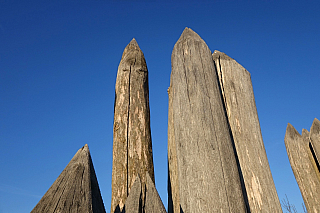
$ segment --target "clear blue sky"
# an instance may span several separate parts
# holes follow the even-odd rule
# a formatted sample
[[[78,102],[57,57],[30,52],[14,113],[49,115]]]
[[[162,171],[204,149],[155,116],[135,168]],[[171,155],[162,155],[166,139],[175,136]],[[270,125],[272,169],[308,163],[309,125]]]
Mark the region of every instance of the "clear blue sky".
[[[288,121],[301,133],[302,128],[309,129],[315,117],[320,118],[320,96],[319,92],[320,74],[319,52],[320,48],[320,4],[316,1],[234,1],[230,0],[210,1],[142,1],[110,1],[106,0],[70,1],[32,1],[0,0],[0,187],[0,213],[30,212],[68,163],[79,148],[88,143],[107,212],[110,212],[112,158],[114,90],[118,65],[125,46],[135,37],[146,58],[149,71],[151,122],[153,145],[153,153],[157,188],[164,203],[167,207],[167,117],[168,105],[167,90],[170,81],[171,63],[171,53],[174,45],[185,27],[190,27],[204,39],[212,52],[217,49],[235,59],[251,73],[256,102],[265,146],[274,180],[280,200],[287,194],[289,199],[301,211],[302,198],[291,169],[284,145],[284,136]]]

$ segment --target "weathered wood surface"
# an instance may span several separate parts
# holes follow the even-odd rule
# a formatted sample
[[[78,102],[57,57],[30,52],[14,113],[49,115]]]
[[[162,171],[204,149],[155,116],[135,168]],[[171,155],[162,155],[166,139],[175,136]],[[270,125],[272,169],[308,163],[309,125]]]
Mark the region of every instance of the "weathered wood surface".
[[[301,136],[294,127],[290,124],[288,124],[285,137],[285,143],[290,163],[294,174],[302,195],[307,211],[309,212],[320,213],[320,189],[319,172],[316,168],[315,162],[309,146],[310,145],[309,132],[304,129]]]
[[[138,213],[142,212],[147,213],[166,213],[166,211],[161,199],[156,189],[153,181],[147,171],[146,176],[146,185],[145,190],[146,188],[145,206],[143,206],[142,197],[141,199],[142,191],[142,187],[139,175],[137,176],[135,181],[131,188],[129,195],[126,200],[126,202],[122,210],[121,211],[118,205],[115,211],[117,213]]]
[[[145,213],[166,213],[165,207],[164,206],[153,181],[148,173],[146,173],[146,196],[145,209]]]
[[[65,212],[82,213],[106,213],[101,196],[97,180],[93,166],[89,150],[87,144],[77,152],[69,163],[56,180],[30,213],[44,213],[42,212],[51,213]]]
[[[221,52],[215,51],[212,56],[214,60],[219,78],[222,93],[235,145],[244,181],[251,213],[257,213],[282,212],[282,210],[276,190],[270,169],[264,145],[261,132],[255,101],[252,85],[250,73],[232,58]]]
[[[139,174],[141,180],[142,190],[142,202],[144,202],[145,195],[146,171],[150,174],[151,179],[154,181],[154,174],[151,137],[150,124],[149,96],[148,85],[148,72],[145,58],[134,38],[127,46],[124,51],[118,69],[116,84],[116,93],[114,113],[114,130],[113,153],[112,188],[111,213],[113,213],[118,205],[121,211],[124,206],[126,199],[137,176]]]
[[[169,125],[173,130],[169,131],[168,140],[169,154],[174,146],[175,148],[177,163],[177,182],[172,172],[171,162],[169,162],[169,169],[171,185],[179,185],[171,188],[172,192],[171,195],[179,195],[179,199],[175,199],[174,202],[181,201],[178,203],[173,203],[174,209],[179,208],[181,212],[189,213],[204,212],[246,212],[245,204],[243,195],[230,132],[228,128],[227,120],[224,109],[217,76],[211,52],[204,41],[194,32],[190,29],[186,28],[175,45],[172,54],[172,64],[171,83],[169,91],[169,102],[172,109],[172,118],[169,117]]]
[[[310,138],[312,146],[313,150],[314,148],[315,159],[318,165],[320,165],[320,121],[316,118],[315,118],[312,124],[310,131]]]
[[[174,130],[173,119],[172,96],[171,87],[169,87],[168,92],[169,99],[168,118],[168,213],[178,212],[180,213],[180,206],[179,187],[178,174],[177,155]]]
[[[122,213],[140,213],[141,211],[142,206],[141,205],[141,182],[139,176],[138,174],[134,183],[131,188],[129,196],[127,197],[125,205],[123,211],[122,209]],[[118,209],[114,212],[118,212],[119,208],[118,206]]]

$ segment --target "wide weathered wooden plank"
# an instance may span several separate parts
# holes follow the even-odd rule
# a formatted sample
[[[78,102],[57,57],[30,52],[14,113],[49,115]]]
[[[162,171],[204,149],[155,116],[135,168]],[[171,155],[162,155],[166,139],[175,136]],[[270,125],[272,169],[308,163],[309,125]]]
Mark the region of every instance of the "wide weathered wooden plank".
[[[318,172],[315,168],[315,162],[309,147],[310,143],[309,136],[309,132],[305,130],[302,131],[302,136],[298,133],[296,129],[290,124],[288,124],[285,137],[285,143],[290,163],[294,174],[302,195],[307,211],[309,212],[320,213],[320,182],[318,176]]]
[[[51,213],[65,212],[84,213],[104,213],[105,211],[98,184],[92,162],[89,150],[87,144],[79,150],[49,189],[31,212],[34,213],[42,212]]]
[[[266,212],[264,213],[275,212],[282,212],[281,206],[279,200],[273,180],[268,161],[262,137],[255,101],[252,85],[250,73],[232,58],[221,52],[215,51],[212,55],[215,62],[225,106],[236,149],[237,154],[243,176],[251,213]]]
[[[172,67],[170,91],[169,95],[172,99],[172,116],[169,120],[169,126],[174,129],[168,133],[175,136],[168,135],[169,143],[168,147],[170,152],[173,144],[175,144],[177,160],[177,181],[171,179],[171,185],[178,184],[178,187],[171,187],[173,195],[179,194],[179,199],[175,199],[174,208],[179,207],[181,212],[246,212],[245,204],[243,195],[230,132],[228,128],[227,120],[224,109],[217,76],[211,53],[204,41],[194,32],[190,29],[186,28],[175,45],[172,54]],[[174,178],[173,174],[170,178]]]
[[[149,95],[148,86],[148,72],[145,58],[134,38],[127,46],[124,51],[118,69],[116,84],[116,93],[114,115],[114,130],[113,153],[112,189],[111,212],[114,212],[118,205],[121,211],[124,206],[126,199],[135,180],[138,174],[140,176],[142,188],[142,202],[144,202],[146,177],[145,176],[147,170],[154,182],[154,174],[152,152],[151,134],[150,125]]]

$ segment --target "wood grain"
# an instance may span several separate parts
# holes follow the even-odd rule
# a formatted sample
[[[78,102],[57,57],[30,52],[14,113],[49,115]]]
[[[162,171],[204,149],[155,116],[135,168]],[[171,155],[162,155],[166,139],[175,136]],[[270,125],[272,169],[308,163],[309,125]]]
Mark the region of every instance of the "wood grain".
[[[310,134],[307,130],[303,129],[302,136],[298,133],[296,129],[290,124],[288,124],[285,137],[285,143],[290,163],[294,174],[302,195],[307,211],[309,212],[320,213],[320,182],[318,177],[319,173],[315,168],[315,162],[310,149]]]
[[[146,195],[145,210],[144,208],[145,213],[166,213],[165,207],[164,206],[153,181],[148,173],[146,173],[146,181],[147,179],[146,188]]]
[[[65,212],[82,213],[106,213],[101,196],[97,180],[93,166],[88,146],[86,145],[77,152],[69,163],[56,180],[30,213],[44,213],[42,212],[51,213]]]
[[[121,212],[125,204],[127,196],[130,194],[130,190],[138,174],[140,178],[142,190],[141,194],[142,206],[144,206],[145,197],[146,177],[145,175],[147,171],[154,183],[154,173],[150,124],[149,94],[148,83],[148,70],[144,56],[135,39],[133,39],[124,50],[118,69],[116,84],[116,94],[114,110],[114,129],[113,154],[112,189],[111,213],[113,213],[118,206]]]
[[[215,67],[211,53],[206,44],[195,32],[188,28],[186,28],[175,45],[172,54],[172,68],[169,97],[173,99],[169,101],[171,109],[169,109],[169,127],[174,129],[169,131],[168,140],[169,157],[169,161],[176,155],[177,162],[169,162],[169,168],[171,187],[171,195],[175,195],[173,199],[174,212],[190,212],[246,212],[245,204],[243,195],[230,132],[228,128],[227,120],[224,109],[222,99]],[[177,167],[177,174],[174,174],[174,163]]]
[[[269,165],[262,137],[255,101],[252,85],[250,73],[236,61],[225,54],[216,50],[212,55],[214,60],[218,75],[225,105],[232,134],[244,181],[251,213],[257,213],[282,212],[282,210],[276,190]]]

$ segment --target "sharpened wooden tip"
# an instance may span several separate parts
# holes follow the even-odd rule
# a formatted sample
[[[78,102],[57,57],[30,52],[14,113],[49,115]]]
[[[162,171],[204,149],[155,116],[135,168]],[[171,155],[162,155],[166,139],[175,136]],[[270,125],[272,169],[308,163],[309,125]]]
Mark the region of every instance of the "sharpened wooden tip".
[[[137,42],[134,37],[130,42],[129,44],[133,46],[135,46],[139,47]]]
[[[51,213],[62,212],[94,213],[97,212],[105,213],[105,210],[99,187],[89,150],[88,145],[86,144],[81,148],[80,148],[62,172],[38,203],[31,212],[32,213],[53,212]]]
[[[178,41],[177,42],[177,43],[182,41],[184,40],[191,39],[201,41],[203,41],[203,39],[194,31],[190,28],[186,27],[182,33]]]
[[[136,40],[135,39],[134,37],[130,42],[125,48],[123,52],[123,54],[121,60],[130,52],[132,51],[136,51],[134,50],[141,52],[142,54],[142,52]]]
[[[291,138],[291,140],[293,140],[297,137],[300,137],[301,136],[297,130],[289,123],[288,124],[286,130],[285,139],[285,141],[287,137]]]
[[[312,124],[310,132],[312,129],[312,132],[317,132],[319,135],[320,131],[320,121],[316,118],[315,118]]]
[[[83,151],[89,152],[89,149],[88,144],[85,144],[82,148]]]

